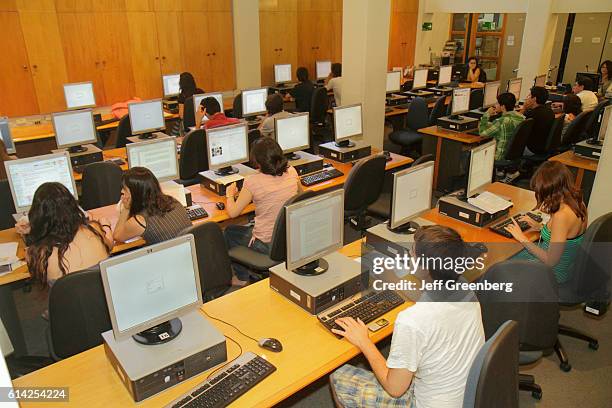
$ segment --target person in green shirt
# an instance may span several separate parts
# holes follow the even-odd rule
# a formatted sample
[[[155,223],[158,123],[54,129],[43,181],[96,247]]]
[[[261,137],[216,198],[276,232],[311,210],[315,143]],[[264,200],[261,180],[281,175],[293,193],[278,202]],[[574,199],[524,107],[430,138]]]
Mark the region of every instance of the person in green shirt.
[[[511,139],[515,129],[526,117],[514,110],[516,103],[516,98],[514,94],[507,92],[498,95],[496,105],[491,107],[482,117],[479,124],[479,132],[480,136],[494,138],[497,142],[496,147],[495,160],[503,160],[509,147]],[[501,117],[491,121],[490,118],[492,115],[501,113]]]

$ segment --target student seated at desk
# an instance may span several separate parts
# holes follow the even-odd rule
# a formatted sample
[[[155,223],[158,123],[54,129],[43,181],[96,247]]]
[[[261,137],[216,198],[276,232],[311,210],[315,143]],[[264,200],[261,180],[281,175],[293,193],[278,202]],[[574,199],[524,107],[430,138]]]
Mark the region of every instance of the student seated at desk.
[[[254,225],[230,225],[225,229],[224,233],[228,249],[238,246],[246,246],[258,252],[265,254],[269,253],[274,225],[280,210],[285,202],[301,190],[299,178],[295,169],[289,165],[287,160],[277,142],[270,138],[262,137],[253,144],[250,156],[260,172],[246,177],[239,195],[235,198],[237,191],[235,183],[229,186],[226,191],[227,201],[226,208],[228,215],[232,218],[238,217],[251,201],[255,204],[255,214]],[[243,287],[249,280],[248,269],[235,263],[233,267],[235,275],[232,283]]]
[[[342,100],[341,102],[342,92],[342,67],[341,63],[333,63],[331,66],[331,71],[328,76],[325,80],[325,86],[328,91],[332,89],[334,96],[335,106],[342,106]]]
[[[177,101],[179,105],[179,117],[183,120],[184,105],[187,98],[191,97],[196,94],[201,94],[205,93],[205,91],[197,87],[195,79],[191,73],[187,72],[182,72],[179,77],[179,84],[180,92],[178,96]]]
[[[574,261],[588,223],[587,210],[580,190],[574,187],[574,177],[568,168],[562,163],[555,161],[545,161],[536,171],[531,179],[530,188],[535,191],[538,209],[551,216],[548,222],[542,226],[527,216],[521,217],[535,229],[540,229],[540,240],[536,243],[531,242],[521,230],[516,221],[506,228],[516,240],[523,244],[525,249],[513,258],[534,261],[540,261],[553,268],[556,279],[560,283],[566,282],[570,279]]]
[[[192,225],[186,210],[175,198],[163,193],[157,179],[149,169],[142,167],[134,167],[123,173],[122,182],[121,199],[119,203],[119,217],[113,234],[116,241],[124,241],[140,236],[150,245],[174,238],[180,235],[183,229]]]
[[[88,219],[88,215],[80,209],[76,200],[66,187],[59,182],[44,183],[36,190],[28,216],[28,221],[20,220],[15,227],[18,233],[27,235],[26,240],[28,244],[26,258],[29,271],[35,279],[44,285],[51,285],[58,279],[67,274],[91,267],[108,257],[113,246],[113,239],[110,223],[102,218],[98,220]]]
[[[291,116],[291,113],[287,112],[283,110],[283,98],[280,94],[276,93],[267,97],[265,104],[267,112],[266,116],[260,124],[258,128],[262,136],[266,136],[274,138],[275,134],[275,119],[280,119],[285,118]]]
[[[498,95],[496,105],[491,107],[482,117],[479,124],[479,135],[485,137],[491,137],[497,140],[496,147],[495,160],[502,160],[505,156],[507,150],[515,128],[526,118],[523,115],[515,111],[516,99],[513,93],[506,92]],[[497,113],[501,113],[502,116],[490,122],[490,116]]]
[[[366,325],[362,321],[351,318],[342,318],[335,321],[343,330],[332,330],[343,336],[362,351],[372,368],[373,372],[346,364],[330,375],[330,380],[342,405],[348,407],[458,408],[462,406],[467,379],[473,360],[484,343],[484,334],[480,306],[474,294],[467,292],[468,298],[457,296],[462,301],[444,301],[451,294],[441,291],[425,292],[416,304],[399,313],[395,322],[389,356],[386,360],[369,337]],[[440,259],[456,259],[464,257],[465,245],[459,234],[451,228],[440,226],[427,226],[418,230],[415,235],[415,252],[432,261],[427,280],[445,282],[463,279],[454,269],[448,267],[446,262],[435,262]]]
[[[292,97],[295,100],[296,112],[310,112],[312,95],[314,91],[314,84],[309,79],[309,74],[307,68],[303,67],[299,67],[296,72],[296,75],[299,82],[295,87],[289,90],[285,97],[285,101],[289,101]]]
[[[200,108],[195,114],[195,127],[198,128],[202,127],[208,129],[234,124],[240,122],[240,120],[235,118],[228,118],[222,110],[222,108],[216,98],[212,97],[205,97],[200,103]],[[205,115],[208,120],[203,123],[203,118]]]
[[[573,93],[577,95],[581,99],[582,107],[582,111],[591,111],[596,107],[598,103],[598,99],[595,93],[589,90],[593,85],[591,79],[586,77],[579,77],[574,85],[572,89]]]
[[[466,75],[466,81],[472,83],[482,82],[486,82],[486,73],[482,70],[476,57],[473,56],[468,59],[468,63]]]
[[[561,135],[561,139],[562,141],[569,125],[582,111],[581,106],[582,102],[578,96],[574,94],[569,94],[564,96],[562,104],[563,106],[564,119],[564,123]]]
[[[4,162],[16,159],[16,157],[9,155],[2,139],[0,139],[0,179],[5,179],[7,178],[6,169],[4,165]]]
[[[612,97],[612,61],[606,60],[599,66],[600,82],[598,88],[598,92],[600,96],[608,97],[608,98]]]
[[[530,136],[527,141],[526,154],[529,155],[546,153],[546,145],[549,132],[554,120],[555,116],[552,110],[546,103],[548,99],[548,91],[543,87],[535,86],[530,89],[530,92],[519,112],[523,114],[526,118],[533,118],[533,129]]]

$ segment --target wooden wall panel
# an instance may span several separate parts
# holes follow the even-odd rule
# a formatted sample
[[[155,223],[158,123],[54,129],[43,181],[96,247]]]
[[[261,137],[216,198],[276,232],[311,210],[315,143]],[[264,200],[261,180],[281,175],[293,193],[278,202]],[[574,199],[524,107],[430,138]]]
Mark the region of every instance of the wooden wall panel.
[[[185,70],[182,35],[182,32],[176,28],[182,23],[182,17],[180,12],[155,12],[159,51],[161,62],[161,70],[162,74],[176,73]]]
[[[210,90],[213,85],[210,76],[210,58],[209,41],[204,34],[209,32],[208,27],[208,20],[205,12],[182,12],[182,18],[181,29],[184,61],[183,70],[191,72],[195,78],[197,85],[205,90]]]
[[[274,77],[273,68],[274,64],[291,63],[293,70],[293,77],[298,64],[298,20],[296,11],[282,12],[273,12],[265,11],[260,13],[260,47],[261,73],[262,85],[269,85],[274,84]]]
[[[210,53],[210,62],[209,66],[210,72],[210,89],[213,91],[225,91],[235,89],[236,84],[235,77],[235,62],[233,38],[233,24],[231,12],[210,12],[207,14],[208,24],[208,45]]]
[[[16,2],[17,10],[22,11],[48,11],[55,12],[55,0],[17,0]]]
[[[17,11],[18,9],[16,0],[0,0],[0,11]]]
[[[134,89],[135,95],[145,99],[150,99],[158,97],[162,94],[160,59],[156,26],[155,12],[128,12],[127,16],[129,32],[129,42],[133,75],[134,79]]]

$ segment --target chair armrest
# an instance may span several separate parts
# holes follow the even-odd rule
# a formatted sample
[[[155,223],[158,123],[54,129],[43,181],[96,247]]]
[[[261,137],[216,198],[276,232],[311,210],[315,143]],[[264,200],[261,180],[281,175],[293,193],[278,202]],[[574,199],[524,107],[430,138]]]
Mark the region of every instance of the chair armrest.
[[[271,259],[267,254],[263,254],[249,248],[248,247],[238,246],[229,250],[229,255],[232,261],[233,261],[257,271],[263,271],[267,273],[268,269],[280,263]]]

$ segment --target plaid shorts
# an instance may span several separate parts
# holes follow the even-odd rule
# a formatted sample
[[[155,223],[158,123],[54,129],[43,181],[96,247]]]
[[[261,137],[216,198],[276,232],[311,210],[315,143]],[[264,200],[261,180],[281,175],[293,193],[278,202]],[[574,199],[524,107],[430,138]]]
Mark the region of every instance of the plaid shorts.
[[[372,407],[416,408],[416,401],[414,395],[413,382],[404,395],[398,398],[391,397],[382,387],[375,376],[371,371],[345,364],[330,375],[330,379],[339,400],[345,408]]]

